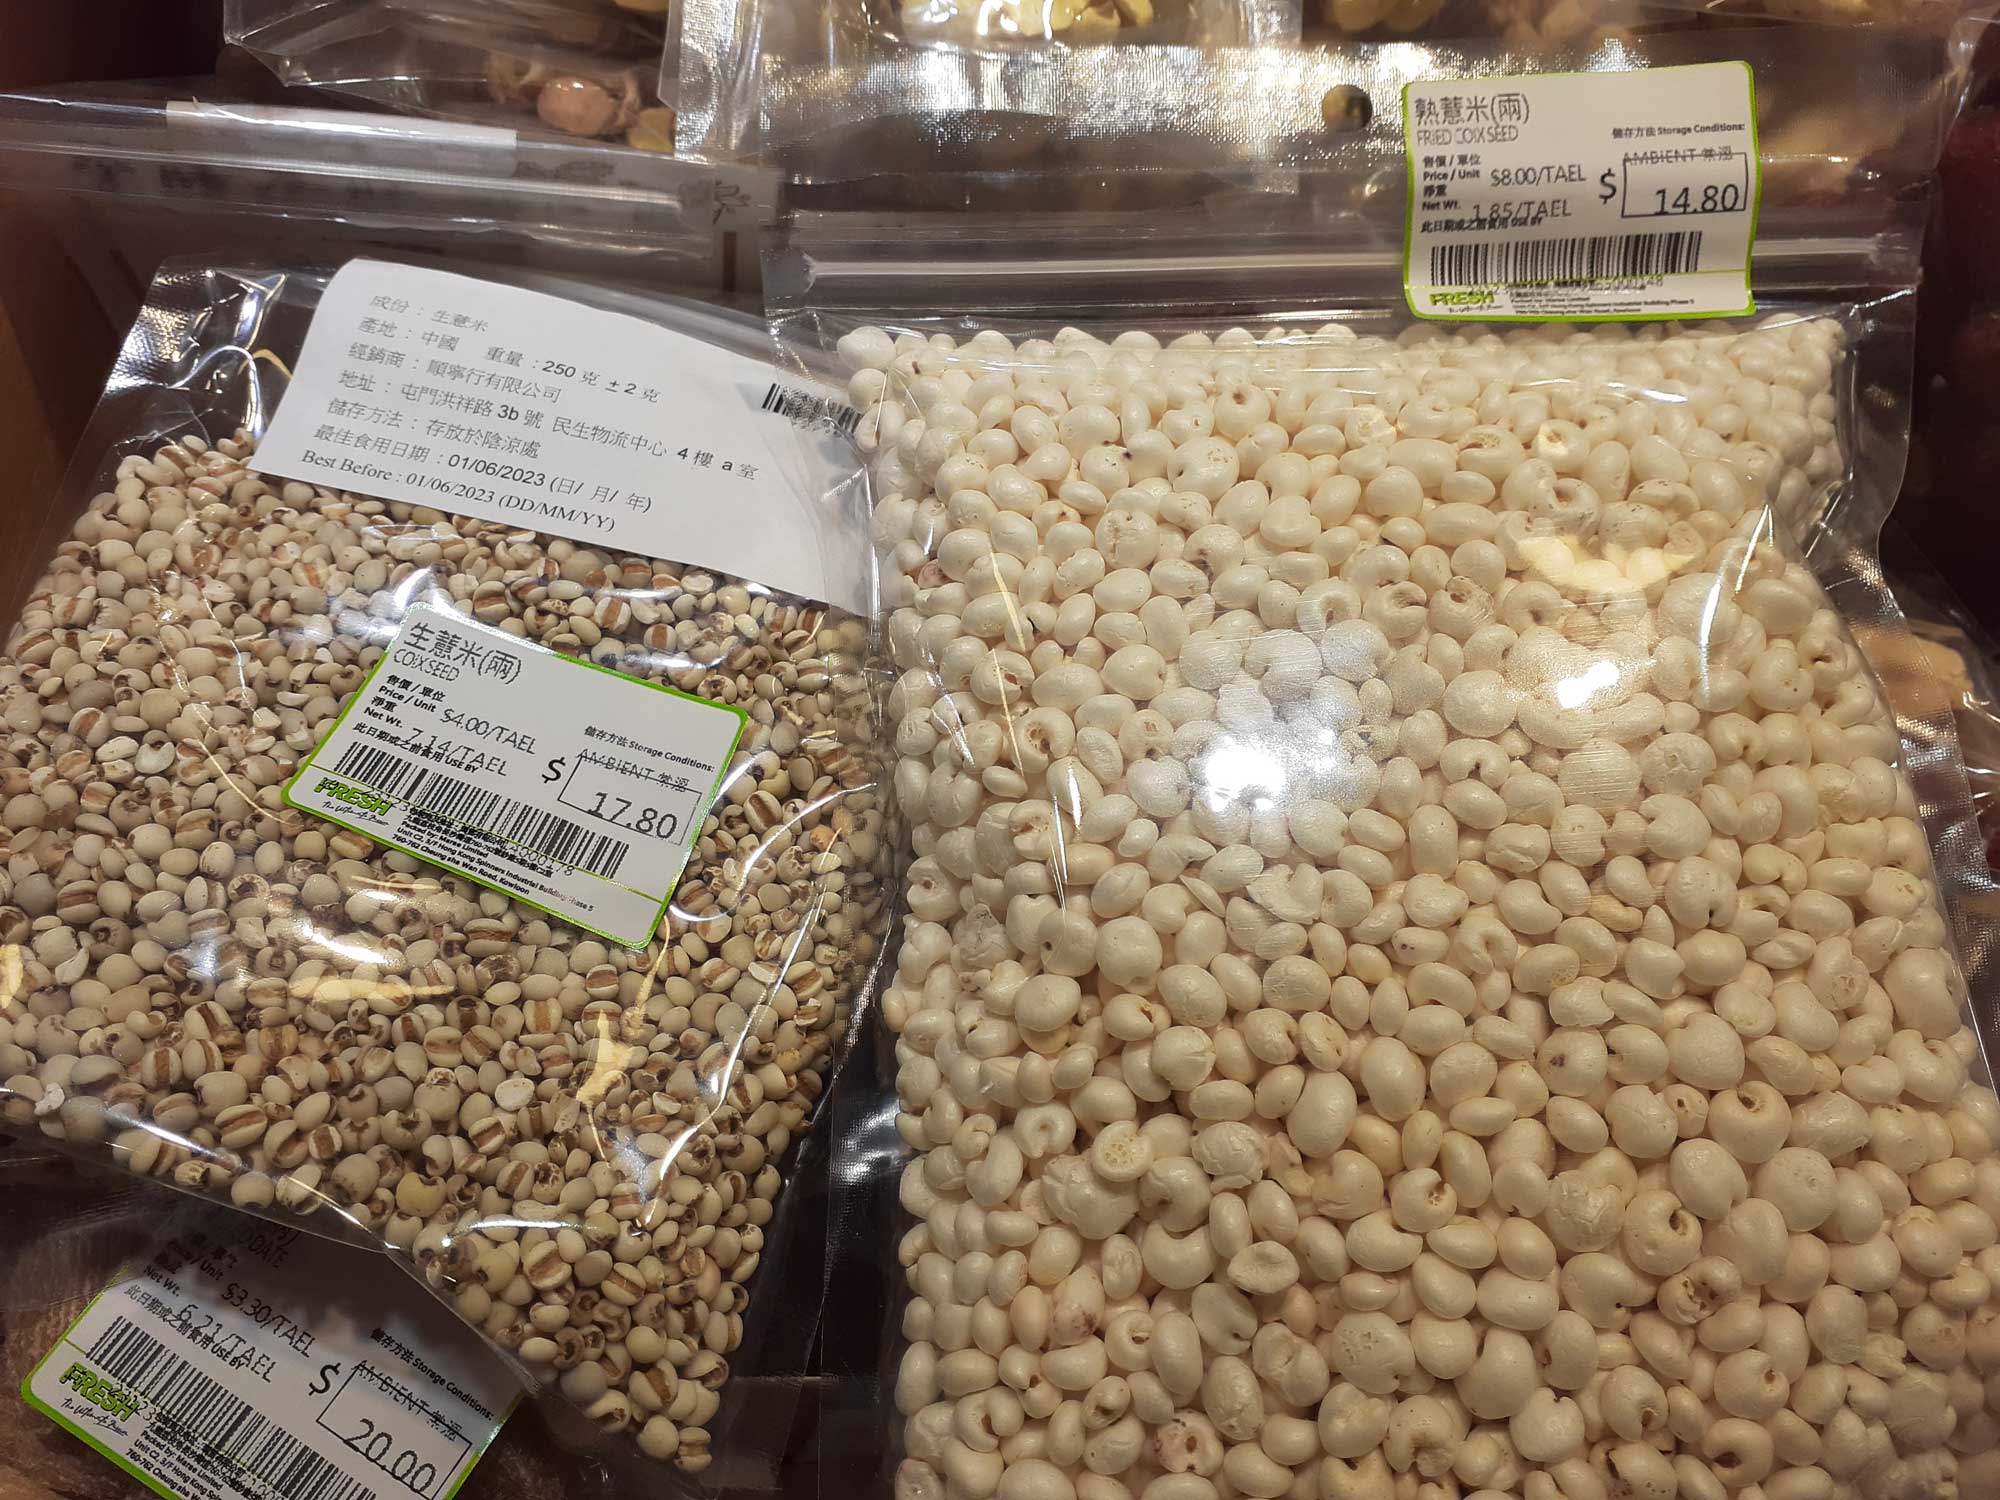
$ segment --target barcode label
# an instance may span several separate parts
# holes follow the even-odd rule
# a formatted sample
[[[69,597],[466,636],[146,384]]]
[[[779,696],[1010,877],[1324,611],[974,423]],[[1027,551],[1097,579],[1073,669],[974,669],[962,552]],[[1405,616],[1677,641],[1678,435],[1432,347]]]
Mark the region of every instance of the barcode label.
[[[333,771],[385,796],[399,799],[418,811],[476,828],[504,841],[519,844],[557,862],[606,879],[614,879],[631,851],[629,843],[609,833],[594,831],[574,821],[409,760],[380,747],[358,741],[349,745],[337,760]]]
[[[1566,282],[1685,274],[1699,269],[1703,234],[1698,230],[1525,241],[1511,240],[1433,245],[1430,250],[1430,280],[1433,285],[1448,286]]]
[[[507,1368],[415,1280],[387,1274],[365,1252],[292,1229],[244,1221],[206,1205],[163,1215],[143,1255],[97,1296],[32,1369],[21,1389],[30,1407],[167,1496],[187,1500],[447,1500],[484,1451],[520,1395]]]
[[[693,850],[748,716],[745,712],[564,655],[436,605],[411,607],[369,677],[285,790],[286,802],[634,949],[650,944]]]
[[[833,397],[823,396],[774,382],[769,385],[761,407],[763,411],[776,414],[798,427],[809,429],[816,428],[840,436],[852,438],[857,430],[860,414],[855,408]]]
[[[1533,322],[1728,317],[1754,311],[1750,278],[1760,176],[1751,70],[1740,61],[1635,70],[1424,79],[1406,85],[1403,100],[1409,203],[1403,289],[1411,312],[1422,318]]]
[[[158,1339],[123,1317],[116,1317],[91,1343],[86,1353],[100,1375],[123,1385],[144,1398],[155,1415],[165,1417],[205,1447],[214,1461],[226,1463],[265,1483],[280,1500],[376,1500],[376,1493],[320,1455],[302,1438],[280,1426],[186,1360],[171,1353]]]

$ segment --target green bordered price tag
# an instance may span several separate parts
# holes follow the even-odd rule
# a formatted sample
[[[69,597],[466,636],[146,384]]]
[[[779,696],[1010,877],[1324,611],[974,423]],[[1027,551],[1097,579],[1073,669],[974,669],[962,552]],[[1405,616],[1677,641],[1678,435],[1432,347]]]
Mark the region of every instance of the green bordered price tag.
[[[1403,103],[1410,185],[1404,278],[1408,306],[1418,317],[1476,321],[1643,320],[1746,314],[1754,309],[1748,276],[1761,186],[1751,68],[1744,62],[1728,62],[1646,70],[1425,81],[1406,85]]]
[[[370,677],[286,789],[287,803],[473,880],[626,947],[643,948],[655,933],[744,726],[744,712],[566,656],[449,612],[422,605],[410,610]]]
[[[224,1230],[179,1227],[147,1258],[99,1295],[23,1382],[27,1402],[169,1500],[449,1500],[490,1443],[521,1394],[507,1368],[470,1331],[387,1260],[293,1230],[241,1220]]]

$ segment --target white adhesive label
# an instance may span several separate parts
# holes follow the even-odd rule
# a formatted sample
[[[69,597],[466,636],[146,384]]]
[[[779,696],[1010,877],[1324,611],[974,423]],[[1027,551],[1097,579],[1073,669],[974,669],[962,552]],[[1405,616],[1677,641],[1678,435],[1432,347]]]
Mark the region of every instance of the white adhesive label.
[[[295,1230],[243,1220],[222,1232],[195,1224],[178,1231],[128,1277],[101,1292],[23,1383],[27,1402],[158,1492],[178,1500],[448,1500],[495,1436],[520,1395],[515,1379],[473,1333],[387,1260]]]
[[[411,609],[372,674],[286,789],[286,802],[464,876],[629,948],[642,948],[654,934],[746,720],[745,713],[548,650],[455,614],[424,605]]]
[[[287,390],[257,450],[259,471],[526,527],[633,554],[714,568],[801,596],[865,611],[865,539],[843,545],[827,497],[854,464],[845,454],[859,416],[836,391],[802,385],[797,375],[641,319],[539,292],[438,271],[355,260],[336,273],[323,293]]]
[[[1403,98],[1410,194],[1405,266],[1405,297],[1416,316],[1483,321],[1687,317],[1752,312],[1749,273],[1760,181],[1751,67],[1731,62],[1635,71],[1428,81],[1408,84]]]

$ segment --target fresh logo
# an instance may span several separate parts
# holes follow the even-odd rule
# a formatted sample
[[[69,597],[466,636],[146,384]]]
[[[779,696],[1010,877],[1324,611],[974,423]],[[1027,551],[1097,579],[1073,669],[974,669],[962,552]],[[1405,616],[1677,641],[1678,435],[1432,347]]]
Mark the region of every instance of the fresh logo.
[[[1469,307],[1494,305],[1497,301],[1497,291],[1492,288],[1462,291],[1437,291],[1432,293],[1431,301],[1436,305]]]
[[[141,1403],[138,1397],[88,1369],[82,1363],[72,1363],[62,1375],[60,1383],[70,1387],[82,1397],[118,1420],[130,1419]]]
[[[315,787],[315,793],[377,815],[386,815],[394,805],[389,799],[332,777],[322,776]]]

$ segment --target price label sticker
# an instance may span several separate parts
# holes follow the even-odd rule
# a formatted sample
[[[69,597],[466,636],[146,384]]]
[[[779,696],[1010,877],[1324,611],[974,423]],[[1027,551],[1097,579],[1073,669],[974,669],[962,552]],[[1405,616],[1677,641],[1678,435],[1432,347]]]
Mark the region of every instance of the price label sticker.
[[[286,802],[564,919],[623,946],[641,949],[652,939],[748,717],[742,711],[561,654],[449,611],[420,604],[409,610],[370,676],[286,789]]]
[[[1731,62],[1622,72],[1412,82],[1403,93],[1410,195],[1404,276],[1407,303],[1418,317],[1502,321],[1692,318],[1753,312],[1749,273],[1760,186],[1752,72],[1747,63]]]
[[[285,1227],[238,1220],[216,1228],[213,1215],[190,1213],[151,1255],[97,1296],[23,1383],[27,1402],[169,1500],[448,1500],[489,1445],[522,1393],[512,1374],[475,1334],[386,1259]]]

